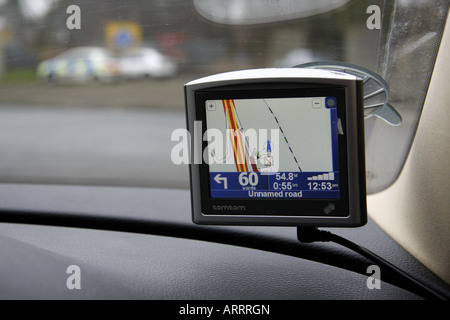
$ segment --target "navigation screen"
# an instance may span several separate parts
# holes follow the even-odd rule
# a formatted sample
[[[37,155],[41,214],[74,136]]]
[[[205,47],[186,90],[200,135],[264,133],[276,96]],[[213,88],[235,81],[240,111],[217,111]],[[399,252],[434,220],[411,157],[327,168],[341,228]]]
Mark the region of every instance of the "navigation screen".
[[[338,136],[340,129],[337,114],[337,97],[294,97],[292,98],[273,98],[210,100],[205,101],[206,129],[204,138],[208,143],[203,156],[209,167],[210,198],[221,198],[272,199],[276,198],[289,199],[340,199],[339,174]]]

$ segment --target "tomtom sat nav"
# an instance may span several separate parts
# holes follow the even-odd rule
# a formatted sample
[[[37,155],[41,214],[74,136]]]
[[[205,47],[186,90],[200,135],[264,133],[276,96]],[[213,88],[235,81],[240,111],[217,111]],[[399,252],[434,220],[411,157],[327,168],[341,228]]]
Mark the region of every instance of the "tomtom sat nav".
[[[353,75],[319,69],[279,68],[236,71],[211,76],[192,81],[185,85],[185,93],[188,130],[190,134],[190,178],[193,221],[197,224],[356,227],[367,223],[366,202],[363,98],[363,81]]]

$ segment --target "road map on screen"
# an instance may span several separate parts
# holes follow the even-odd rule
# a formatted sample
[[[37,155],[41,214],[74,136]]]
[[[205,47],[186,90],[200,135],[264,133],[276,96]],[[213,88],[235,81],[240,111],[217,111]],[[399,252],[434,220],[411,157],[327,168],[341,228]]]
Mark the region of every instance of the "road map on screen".
[[[205,101],[207,130],[205,134],[209,143],[207,148],[210,177],[211,198],[339,198],[339,178],[337,138],[338,134],[337,101],[336,97],[294,97],[292,98],[269,98],[210,100]]]

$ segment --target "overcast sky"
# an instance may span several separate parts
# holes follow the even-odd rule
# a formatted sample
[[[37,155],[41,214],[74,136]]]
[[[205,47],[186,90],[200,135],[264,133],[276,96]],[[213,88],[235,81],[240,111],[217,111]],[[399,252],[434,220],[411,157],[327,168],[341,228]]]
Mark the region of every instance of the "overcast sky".
[[[50,5],[56,1],[58,0],[17,0],[21,2],[22,9],[24,13],[27,17],[34,18],[38,18],[45,14],[50,7]],[[0,5],[4,4],[7,0],[0,0]]]
[[[26,14],[33,18],[38,17],[40,17],[47,12],[51,5],[56,0],[20,0],[25,14]]]

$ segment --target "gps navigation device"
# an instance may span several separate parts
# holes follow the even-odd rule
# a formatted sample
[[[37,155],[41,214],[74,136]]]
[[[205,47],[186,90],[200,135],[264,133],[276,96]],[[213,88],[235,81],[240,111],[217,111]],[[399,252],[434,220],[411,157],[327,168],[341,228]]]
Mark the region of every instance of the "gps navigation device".
[[[327,70],[294,68],[244,70],[214,75],[189,82],[185,86],[187,125],[190,136],[190,178],[193,221],[197,224],[356,227],[365,224],[367,219],[366,206],[363,93],[363,81],[356,76]]]

